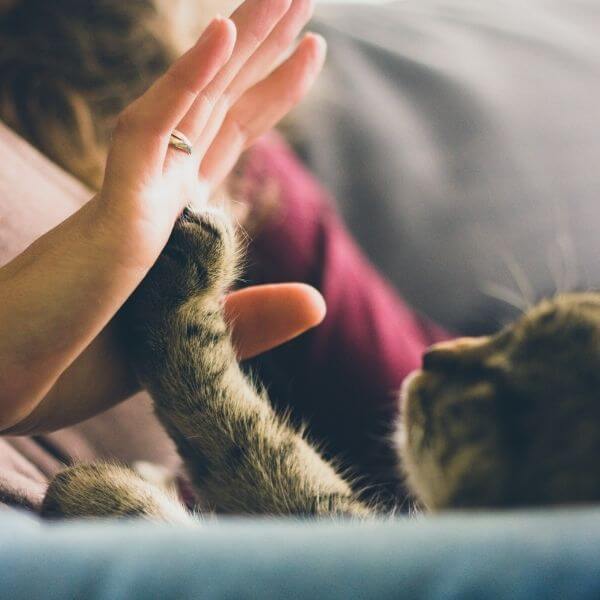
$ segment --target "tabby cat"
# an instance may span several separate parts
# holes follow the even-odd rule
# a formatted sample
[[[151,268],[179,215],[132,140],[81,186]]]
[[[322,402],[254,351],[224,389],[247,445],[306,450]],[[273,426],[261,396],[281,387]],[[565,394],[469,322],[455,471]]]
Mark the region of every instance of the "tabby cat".
[[[490,337],[460,340],[435,346],[423,356],[423,370],[409,378],[403,389],[403,414],[397,440],[410,487],[428,508],[493,506],[499,507],[596,502],[600,499],[600,401],[600,293],[565,294],[543,302],[531,310],[513,325]]]
[[[397,442],[408,484],[423,506],[436,510],[447,507],[508,506],[599,501],[600,475],[594,461],[600,454],[600,409],[594,399],[600,388],[600,295],[566,295],[543,303],[511,327],[490,338],[463,340],[435,347],[424,356],[423,369],[404,384]],[[325,461],[304,436],[273,411],[264,392],[244,375],[236,361],[219,301],[235,277],[237,260],[235,236],[228,215],[208,207],[202,212],[187,210],[177,224],[163,255],[122,312],[123,329],[139,375],[153,397],[158,417],[179,448],[199,496],[198,507],[228,513],[367,516],[379,512],[381,507],[363,502],[334,464]],[[94,188],[100,186],[110,130],[117,114],[158,76],[181,50],[173,40],[190,40],[168,17],[174,13],[175,0],[95,0],[92,4],[73,0],[0,0],[0,117],[58,163]],[[77,465],[59,474],[51,483],[42,509],[46,516],[141,516],[162,521],[194,523],[194,519],[172,494],[120,465]],[[177,6],[192,5],[186,0],[177,0]]]
[[[583,294],[559,297],[540,305],[511,327],[490,338],[465,339],[436,346],[424,355],[423,368],[404,385],[403,412],[398,434],[401,457],[410,486],[426,508],[491,506],[498,507],[600,500],[600,476],[594,460],[600,455],[600,408],[594,397],[600,385],[600,295]],[[185,210],[158,262],[125,307],[122,317],[133,360],[140,378],[153,397],[158,418],[176,444],[202,500],[201,506],[220,513],[366,517],[379,509],[361,502],[335,466],[323,459],[307,440],[274,412],[265,393],[245,376],[238,365],[221,308],[222,294],[234,280],[237,254],[233,227],[225,213],[209,208],[204,213]],[[175,523],[190,518],[184,509],[165,492],[125,468],[111,465],[80,465],[66,470],[53,479],[42,507],[47,516],[141,516]]]

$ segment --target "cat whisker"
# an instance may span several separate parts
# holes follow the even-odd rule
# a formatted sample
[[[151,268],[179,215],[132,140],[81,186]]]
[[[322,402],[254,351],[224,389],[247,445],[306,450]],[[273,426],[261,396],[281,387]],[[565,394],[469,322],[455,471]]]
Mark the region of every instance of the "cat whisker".
[[[553,195],[553,204],[556,235],[554,248],[558,250],[557,262],[554,266],[559,270],[554,279],[558,279],[557,286],[557,292],[561,293],[573,290],[578,279],[578,263],[571,230],[568,211],[563,200]]]
[[[487,245],[491,245],[495,250],[496,254],[501,260],[518,288],[518,292],[500,284],[492,282],[484,282],[481,288],[483,293],[493,298],[503,301],[516,308],[521,312],[534,306],[536,302],[535,293],[534,289],[525,271],[516,258],[506,247],[502,241],[491,237],[482,233],[482,238],[485,238]]]
[[[504,302],[518,310],[521,313],[525,312],[529,307],[528,301],[515,291],[501,284],[490,282],[486,282],[481,287],[481,292],[491,298]]]
[[[535,303],[535,292],[523,268],[512,253],[504,251],[500,247],[500,254],[506,267],[511,275],[520,292],[525,303],[525,309],[533,307]]]
[[[546,254],[546,260],[549,272],[554,286],[553,295],[560,294],[563,290],[563,285],[560,267],[561,266],[557,264],[556,255],[552,252],[552,248],[548,248]]]

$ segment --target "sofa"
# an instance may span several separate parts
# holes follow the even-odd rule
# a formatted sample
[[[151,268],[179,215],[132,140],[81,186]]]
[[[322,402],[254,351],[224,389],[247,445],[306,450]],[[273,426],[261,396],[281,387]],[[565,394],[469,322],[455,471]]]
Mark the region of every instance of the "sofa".
[[[490,300],[490,293],[515,284],[498,239],[525,265],[534,296],[553,291],[553,278],[545,248],[557,242],[588,278],[571,282],[572,288],[600,283],[597,234],[600,138],[597,103],[600,81],[600,9],[593,0],[533,0],[525,10],[517,0],[483,3],[466,0],[410,0],[379,7],[322,7],[313,25],[329,39],[331,56],[323,87],[295,120],[297,148],[334,193],[346,221],[377,264],[413,303],[452,329],[477,332],[489,330],[515,313],[504,300]],[[176,469],[180,461],[152,414],[149,398],[140,395],[85,423],[51,434],[0,438],[0,478],[8,496],[0,499],[0,580],[6,598],[500,598],[600,598],[600,511],[593,506],[510,512],[459,512],[432,516],[410,515],[367,523],[257,519],[209,519],[194,531],[142,523],[43,523],[36,516],[48,479],[68,460],[115,459],[130,463],[141,459]],[[5,264],[32,241],[80,207],[91,194],[0,123],[0,264]],[[483,286],[490,277],[496,288]]]

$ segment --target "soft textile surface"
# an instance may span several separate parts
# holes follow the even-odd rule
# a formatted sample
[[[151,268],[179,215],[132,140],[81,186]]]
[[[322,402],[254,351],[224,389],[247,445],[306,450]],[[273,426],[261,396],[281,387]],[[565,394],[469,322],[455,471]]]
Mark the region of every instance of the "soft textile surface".
[[[211,523],[196,531],[139,524],[79,524],[44,526],[24,517],[0,518],[0,579],[4,596],[13,600],[48,600],[69,598],[106,599],[264,598],[365,600],[395,598],[472,599],[597,599],[600,595],[600,512],[596,510],[556,512],[454,515],[408,521],[356,524],[312,523],[261,521]]]
[[[600,168],[600,2],[594,0],[404,0],[376,6],[336,5],[319,7],[313,26],[328,39],[329,51],[326,71],[300,119],[304,149],[311,167],[332,191],[352,232],[410,303],[452,329],[477,332],[492,328],[516,312],[505,302],[492,299],[499,294],[511,302],[528,291],[528,280],[535,296],[570,287],[600,287]]]

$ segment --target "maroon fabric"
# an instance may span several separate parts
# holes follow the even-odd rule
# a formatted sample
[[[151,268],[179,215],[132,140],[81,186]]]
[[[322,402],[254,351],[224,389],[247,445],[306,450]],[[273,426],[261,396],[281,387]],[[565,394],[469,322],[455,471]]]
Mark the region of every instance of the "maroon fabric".
[[[397,481],[394,453],[390,450],[390,434],[398,412],[397,392],[405,376],[420,366],[422,352],[429,344],[448,338],[446,333],[411,310],[368,261],[348,234],[326,193],[281,139],[270,136],[258,143],[247,160],[243,177],[252,184],[248,186],[249,201],[259,202],[265,193],[277,196],[277,211],[250,245],[248,279],[253,283],[295,281],[310,283],[322,291],[329,311],[323,324],[310,333],[271,353],[268,360],[259,360],[255,365],[269,384],[272,397],[282,406],[289,407],[299,419],[310,422],[310,431],[335,456],[356,467],[363,483],[375,487],[374,492],[395,492]]]

